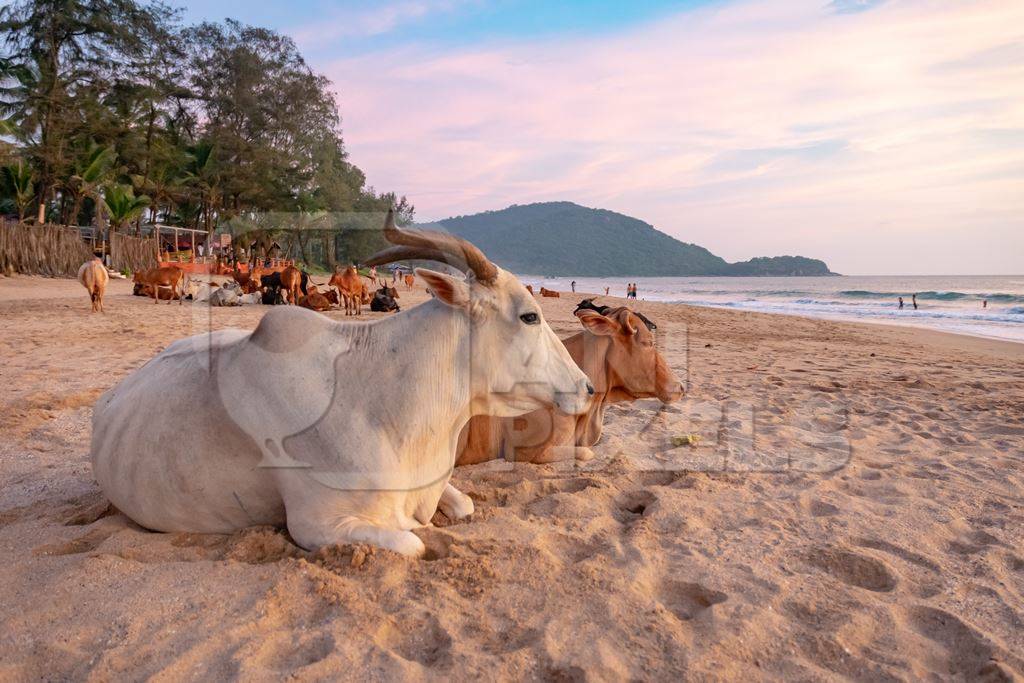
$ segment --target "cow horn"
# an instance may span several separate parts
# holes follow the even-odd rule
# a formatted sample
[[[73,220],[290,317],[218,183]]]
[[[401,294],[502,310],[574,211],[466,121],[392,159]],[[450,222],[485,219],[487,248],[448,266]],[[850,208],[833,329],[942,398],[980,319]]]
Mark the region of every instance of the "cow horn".
[[[396,246],[384,250],[371,257],[364,265],[369,266],[380,265],[400,260],[420,259],[437,261],[473,272],[477,280],[486,284],[492,283],[498,275],[498,269],[478,248],[469,242],[450,234],[433,231],[403,231],[395,225],[393,208],[388,210],[383,231],[386,239]]]

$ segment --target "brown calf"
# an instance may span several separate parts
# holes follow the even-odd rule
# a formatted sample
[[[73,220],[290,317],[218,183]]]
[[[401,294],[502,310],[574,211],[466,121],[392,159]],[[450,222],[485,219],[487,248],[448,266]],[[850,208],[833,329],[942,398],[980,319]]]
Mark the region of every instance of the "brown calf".
[[[307,288],[308,293],[299,300],[299,305],[308,309],[320,312],[330,310],[331,306],[331,302],[326,295],[316,291],[314,287]]]

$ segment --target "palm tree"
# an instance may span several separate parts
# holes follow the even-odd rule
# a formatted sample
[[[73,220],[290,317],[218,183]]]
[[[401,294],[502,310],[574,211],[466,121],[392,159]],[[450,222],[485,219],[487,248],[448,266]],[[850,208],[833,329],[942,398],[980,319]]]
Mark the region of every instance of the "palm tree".
[[[200,203],[203,207],[204,226],[208,234],[212,234],[213,228],[213,214],[220,200],[219,175],[215,158],[215,145],[209,141],[201,140],[189,150],[189,161],[186,168],[186,177],[191,185],[198,191]]]
[[[150,205],[150,198],[145,195],[136,197],[131,187],[126,185],[114,184],[107,187],[103,198],[103,202],[109,217],[112,228],[116,231],[132,221],[141,214],[144,209]]]
[[[166,207],[166,214],[170,215],[173,205],[185,199],[184,179],[168,164],[163,164],[153,170],[148,178],[143,175],[131,175],[132,182],[136,189],[147,193],[153,200],[153,221],[158,222],[161,208]]]
[[[76,223],[84,201],[87,197],[91,197],[99,204],[99,192],[108,179],[117,156],[116,151],[113,146],[103,147],[91,140],[84,153],[75,163],[75,172],[69,179],[67,185],[69,191],[75,199],[69,222]]]
[[[12,197],[19,213],[19,222],[24,222],[26,212],[34,197],[34,175],[32,171],[23,161],[19,160],[16,164],[10,164],[2,168],[2,182],[5,193]]]

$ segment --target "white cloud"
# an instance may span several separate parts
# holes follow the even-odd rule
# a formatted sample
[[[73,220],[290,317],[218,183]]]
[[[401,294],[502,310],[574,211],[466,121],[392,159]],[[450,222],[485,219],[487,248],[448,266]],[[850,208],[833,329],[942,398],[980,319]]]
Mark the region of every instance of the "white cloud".
[[[360,37],[375,36],[387,33],[403,24],[413,22],[432,14],[452,12],[470,0],[400,0],[396,2],[382,2],[359,8],[350,6],[312,24],[301,26],[288,31],[298,44],[304,47],[316,47],[349,37]]]
[[[327,68],[338,87],[351,155],[376,186],[408,192],[422,218],[436,218],[532,201],[567,199],[633,214],[682,239],[697,242],[732,260],[763,254],[794,253],[823,257],[841,272],[1013,272],[1024,247],[1024,71],[1024,3],[999,1],[891,3],[858,13],[839,13],[815,0],[744,2],[689,12],[612,37],[519,43],[438,54],[416,46],[339,61]]]

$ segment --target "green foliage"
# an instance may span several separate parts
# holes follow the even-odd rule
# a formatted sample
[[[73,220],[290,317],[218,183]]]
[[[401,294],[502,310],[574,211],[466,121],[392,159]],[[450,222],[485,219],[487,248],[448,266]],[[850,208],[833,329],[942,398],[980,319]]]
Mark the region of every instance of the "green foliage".
[[[656,276],[720,274],[726,266],[725,261],[699,246],[680,242],[637,219],[610,211],[583,207],[569,202],[552,202],[526,205],[516,205],[503,210],[447,219],[440,222],[444,228],[473,242],[498,264],[516,273],[543,275],[612,276],[619,275]]]
[[[14,141],[16,157],[23,158],[34,176],[34,196],[24,205],[42,204],[48,215],[67,223],[88,220],[104,186],[129,186],[151,198],[148,220],[215,232],[218,228],[240,233],[247,224],[257,232],[239,243],[267,246],[278,242],[293,257],[333,264],[339,255],[362,254],[376,240],[349,225],[352,212],[381,212],[394,203],[409,222],[414,210],[404,199],[367,188],[364,174],[349,161],[340,132],[340,117],[329,81],[309,68],[290,37],[232,21],[182,26],[177,12],[160,3],[138,0],[17,0],[0,8],[0,134]],[[130,218],[110,221],[120,229],[141,220],[147,209],[140,209]],[[128,190],[108,189],[106,205],[115,206]],[[287,215],[272,226],[261,226],[260,214]]]
[[[110,179],[117,156],[116,150],[112,145],[104,147],[89,139],[88,143],[76,158],[73,164],[73,173],[68,179],[65,185],[67,192],[73,199],[73,207],[70,214],[70,222],[78,223],[83,204],[86,199],[97,200],[101,188]]]
[[[122,227],[139,216],[144,209],[150,204],[150,198],[144,195],[136,197],[131,187],[126,185],[115,184],[106,188],[103,199],[103,203],[109,217],[111,225],[116,229]]]
[[[823,261],[799,256],[780,256],[776,257],[756,257],[745,262],[730,264],[727,274],[738,276],[823,276],[834,275]]]
[[[4,197],[10,199],[12,204],[16,207],[19,217],[19,221],[24,221],[25,215],[34,195],[34,175],[31,169],[22,160],[5,166],[0,170],[0,183]]]
[[[742,264],[731,264],[700,246],[681,242],[657,230],[643,221],[610,211],[583,207],[570,202],[551,202],[526,205],[515,205],[505,209],[447,219],[440,222],[441,227],[474,243],[499,265],[516,273],[538,275],[615,276],[812,275],[828,275],[828,269],[823,262],[799,257],[757,258]]]

